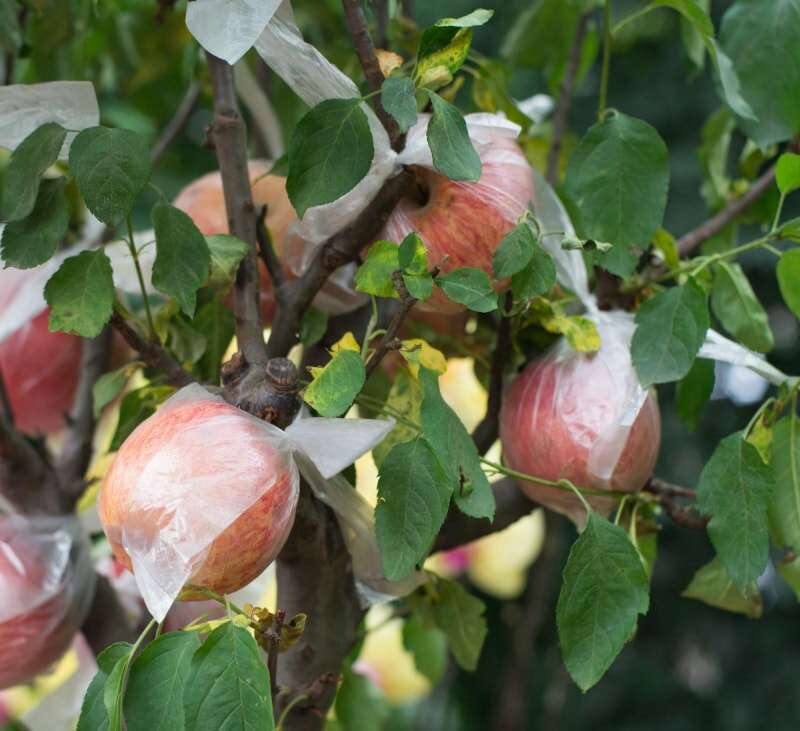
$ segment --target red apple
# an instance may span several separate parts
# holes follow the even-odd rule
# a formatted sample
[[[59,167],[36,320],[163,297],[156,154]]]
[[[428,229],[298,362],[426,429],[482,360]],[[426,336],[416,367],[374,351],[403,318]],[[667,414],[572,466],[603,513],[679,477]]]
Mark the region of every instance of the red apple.
[[[0,689],[28,682],[47,669],[63,655],[70,646],[83,618],[87,604],[84,596],[88,588],[72,586],[78,577],[73,568],[53,565],[62,558],[52,547],[56,536],[37,536],[26,521],[18,517],[0,516]]]
[[[221,174],[217,172],[212,172],[196,180],[182,190],[175,199],[174,205],[189,215],[204,235],[225,234],[229,231]],[[285,179],[274,175],[266,175],[272,163],[262,160],[255,160],[248,163],[254,203],[257,209],[264,205],[268,207],[265,224],[269,230],[278,255],[282,257],[282,244],[287,228],[296,216],[285,190]],[[268,325],[274,316],[276,303],[270,278],[263,263],[259,261],[262,313],[263,322]],[[287,276],[292,276],[291,272],[287,272]]]
[[[429,168],[415,167],[421,194],[418,200],[406,199],[400,202],[388,221],[381,238],[400,242],[411,232],[417,232],[426,244],[430,266],[439,265],[444,273],[465,267],[481,269],[491,276],[494,252],[504,237],[528,208],[533,195],[533,182],[531,170],[522,150],[514,140],[502,135],[490,135],[477,147],[482,163],[482,176],[478,182],[455,182]],[[437,293],[426,305],[441,312],[443,305],[452,311],[455,307]]]
[[[247,585],[275,559],[292,527],[299,491],[299,478],[293,461],[277,447],[256,420],[231,405],[209,397],[205,399],[176,398],[140,425],[125,441],[106,475],[99,501],[100,518],[116,557],[130,570],[134,568],[128,550],[133,546],[141,550],[176,555],[193,564],[188,582],[226,595]],[[183,593],[181,599],[197,600],[204,597]],[[169,565],[158,565],[156,569],[169,571]]]
[[[660,413],[654,392],[649,392],[630,428],[622,426],[631,403],[628,386],[635,377],[629,364],[618,358],[604,357],[603,351],[594,355],[582,355],[570,350],[562,342],[555,353],[529,364],[506,391],[501,412],[500,433],[505,463],[514,470],[553,481],[566,478],[579,487],[601,488],[629,492],[641,489],[652,474],[660,447]],[[578,498],[569,492],[520,480],[520,486],[529,497],[547,507],[569,515],[582,515]],[[608,513],[613,503],[609,498],[587,496],[589,503],[598,511]]]
[[[48,327],[49,309],[43,309],[31,319],[8,335],[0,343],[0,372],[6,387],[17,427],[30,434],[48,434],[59,430],[65,423],[65,416],[71,408],[79,374],[81,355],[81,340],[77,337],[57,332],[50,332]],[[0,269],[0,318],[18,297],[29,296],[21,290],[33,275],[32,270]]]

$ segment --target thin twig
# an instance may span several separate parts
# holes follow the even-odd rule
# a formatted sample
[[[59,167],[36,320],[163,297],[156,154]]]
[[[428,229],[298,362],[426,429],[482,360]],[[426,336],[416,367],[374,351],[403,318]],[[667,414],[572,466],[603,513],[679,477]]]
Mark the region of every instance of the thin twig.
[[[511,319],[508,313],[513,303],[513,295],[510,290],[506,295],[503,310],[501,315],[491,369],[486,415],[473,432],[472,437],[480,455],[485,455],[497,439],[499,434],[499,417],[502,404],[503,386],[505,371],[511,355],[512,344],[511,340]]]
[[[268,206],[263,205],[258,213],[257,233],[258,249],[260,258],[264,263],[271,278],[276,300],[280,303],[282,299],[282,293],[285,282],[285,273],[282,265],[274,247],[272,238],[265,222],[268,210]]]
[[[382,337],[379,345],[372,354],[366,366],[367,379],[369,378],[389,352],[398,349],[400,343],[398,336],[407,316],[418,301],[409,292],[404,282],[402,273],[398,270],[392,274],[392,281],[400,299],[401,306],[391,321]],[[440,270],[436,266],[430,275],[435,278]]]
[[[370,36],[360,0],[342,0],[346,23],[349,31],[370,92],[380,91],[384,81],[384,77],[376,54],[375,47]],[[379,94],[375,94],[370,100],[376,114],[389,135],[393,149],[399,151],[404,146],[405,136],[401,133],[397,124],[393,117],[387,113],[382,104]]]
[[[269,357],[285,357],[297,341],[300,324],[305,313],[316,295],[331,273],[340,267],[355,260],[362,249],[372,243],[385,224],[398,202],[411,190],[414,183],[414,174],[405,169],[398,174],[387,180],[375,197],[362,211],[354,221],[329,239],[318,250],[306,271],[299,279],[285,283],[285,304],[279,308],[278,315],[274,322],[267,348]]]
[[[548,154],[546,178],[551,185],[555,185],[558,180],[559,165],[563,139],[567,129],[567,125],[575,83],[580,66],[582,46],[588,27],[590,16],[588,12],[581,16],[577,25],[569,55],[569,60],[562,79],[557,103],[553,117],[553,129],[552,138]]]
[[[713,217],[698,227],[680,237],[677,242],[678,251],[682,257],[686,257],[703,243],[718,234],[765,194],[772,186],[775,180],[776,169],[773,165],[761,177],[756,180],[746,193],[729,204]]]
[[[212,130],[212,135],[222,179],[230,233],[252,246],[249,253],[242,261],[238,270],[234,290],[235,327],[238,345],[249,364],[264,364],[267,359],[260,309],[259,282],[256,251],[257,247],[256,218],[248,170],[246,130],[245,125],[238,111],[235,92],[233,69],[227,62],[207,52],[207,56],[212,82],[215,114]]]
[[[157,163],[163,154],[182,131],[187,123],[198,101],[201,91],[201,85],[194,79],[190,84],[183,98],[174,115],[164,129],[151,150],[151,163]]]
[[[113,333],[110,327],[106,327],[97,338],[83,340],[80,376],[64,444],[56,462],[56,471],[64,489],[77,499],[85,487],[84,476],[92,457],[93,438],[96,425],[94,410],[93,388],[99,377],[108,370],[111,358],[112,337]]]
[[[696,491],[692,489],[672,484],[658,478],[652,477],[644,489],[655,494],[670,497],[678,497],[692,500],[696,500]]]
[[[129,324],[123,316],[118,313],[114,312],[109,323],[114,327],[133,350],[137,352],[144,362],[149,366],[162,372],[169,384],[178,387],[182,387],[195,381],[192,375],[181,367],[179,363],[160,345],[144,338]]]

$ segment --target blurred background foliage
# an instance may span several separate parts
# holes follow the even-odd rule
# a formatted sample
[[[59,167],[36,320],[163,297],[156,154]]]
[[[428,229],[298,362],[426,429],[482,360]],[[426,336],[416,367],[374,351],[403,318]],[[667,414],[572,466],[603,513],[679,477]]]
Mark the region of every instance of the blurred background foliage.
[[[696,570],[713,556],[706,536],[663,523],[649,614],[640,622],[638,634],[597,687],[585,696],[568,680],[558,652],[554,616],[561,569],[575,530],[562,519],[548,513],[546,547],[531,570],[528,592],[510,601],[479,592],[488,605],[489,635],[477,673],[467,674],[451,668],[429,696],[394,708],[382,729],[513,729],[508,723],[524,723],[524,728],[603,731],[695,729],[794,731],[800,718],[800,695],[796,690],[797,644],[797,599],[773,572],[761,579],[765,616],[756,622],[680,597]],[[202,59],[183,22],[184,1],[126,0],[30,0],[25,44],[11,76],[17,84],[69,79],[91,79],[98,89],[103,123],[133,129],[154,140],[173,114],[193,77],[203,82],[203,95],[182,136],[171,146],[153,173],[156,184],[169,195],[216,165],[212,151],[204,147],[205,129],[211,118],[208,81]],[[664,8],[630,24],[614,46],[608,104],[654,125],[669,147],[671,181],[665,227],[676,236],[696,226],[725,201],[710,190],[698,153],[703,127],[721,105],[709,73],[698,68],[680,38],[687,32],[677,14]],[[492,22],[475,30],[475,61],[490,74],[488,98],[498,105],[556,91],[574,26],[570,0],[546,3],[528,0],[416,0],[416,18],[422,28],[442,17],[464,15],[479,5],[496,10]],[[664,435],[658,476],[691,486],[719,440],[747,423],[764,394],[764,386],[736,369],[718,368],[716,393],[695,434],[690,434],[674,412],[672,387],[660,389]],[[777,344],[771,358],[779,368],[797,374],[800,352],[797,321],[782,307],[769,252],[744,256],[742,263],[769,316]],[[295,15],[307,38],[354,78],[360,78],[337,0],[295,0]],[[599,82],[597,13],[585,41],[582,77],[575,93],[566,152],[595,120]],[[305,109],[284,84],[249,58],[253,70],[264,82],[284,130],[290,130]],[[735,131],[725,171],[729,188],[757,175],[759,157]],[[766,196],[751,212],[750,231],[732,229],[710,245],[723,246],[747,239],[772,215],[777,197]],[[541,167],[548,146],[548,122],[527,131],[524,141],[533,162]],[[482,92],[469,77],[461,88],[451,90],[464,111],[475,111]],[[389,33],[396,50],[414,48],[414,29],[397,22]],[[395,699],[417,695],[419,683],[410,672],[393,693]],[[134,220],[139,228],[148,226],[148,211],[154,201],[143,198]],[[633,0],[613,2],[615,19],[644,5]],[[731,1],[713,0],[711,10],[716,29]],[[401,669],[399,641],[384,644],[390,663]],[[270,153],[256,137],[253,152]],[[774,58],[776,74],[784,59]]]

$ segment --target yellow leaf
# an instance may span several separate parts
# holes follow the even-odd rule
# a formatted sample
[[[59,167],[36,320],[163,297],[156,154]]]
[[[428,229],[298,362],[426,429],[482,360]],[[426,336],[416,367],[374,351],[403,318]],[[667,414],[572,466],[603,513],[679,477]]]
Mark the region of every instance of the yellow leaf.
[[[419,368],[422,366],[437,373],[442,374],[447,370],[447,362],[445,357],[442,352],[430,346],[425,340],[417,338],[403,341],[401,351],[409,365],[409,370],[416,380],[419,375]]]
[[[763,413],[753,426],[746,440],[756,448],[765,464],[770,464],[772,453],[773,435],[774,437],[773,429],[765,423],[765,416]]]
[[[345,351],[348,350],[360,353],[361,349],[352,332],[348,332],[336,343],[335,343],[331,349],[331,353],[334,355],[341,351]]]
[[[533,302],[533,309],[539,323],[549,332],[564,335],[572,347],[579,352],[595,352],[600,349],[601,341],[600,336],[595,323],[591,319],[581,316],[574,316],[566,315],[561,306],[540,297]]]

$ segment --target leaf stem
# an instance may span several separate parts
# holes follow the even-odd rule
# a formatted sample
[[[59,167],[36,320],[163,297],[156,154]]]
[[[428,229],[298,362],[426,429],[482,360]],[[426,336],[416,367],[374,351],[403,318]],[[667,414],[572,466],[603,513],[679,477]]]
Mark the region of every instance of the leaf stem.
[[[126,219],[128,237],[127,241],[130,253],[133,260],[144,304],[147,321],[151,339],[154,341],[158,340],[148,298],[146,287],[135,244],[132,224],[130,214]]]
[[[639,19],[659,6],[651,4],[628,15],[616,24],[611,31],[612,36],[616,35],[625,26],[634,21]]]
[[[308,699],[308,694],[301,693],[293,698],[284,709],[280,716],[276,727],[276,731],[282,731],[284,722],[293,708],[301,702]]]
[[[598,118],[601,119],[606,107],[610,72],[612,36],[611,27],[611,11],[610,0],[605,0],[604,9],[604,36],[603,59],[600,94],[598,113]]]
[[[775,234],[778,229],[782,212],[786,197],[786,193],[782,193],[780,197],[776,212],[770,232],[770,234]]]

